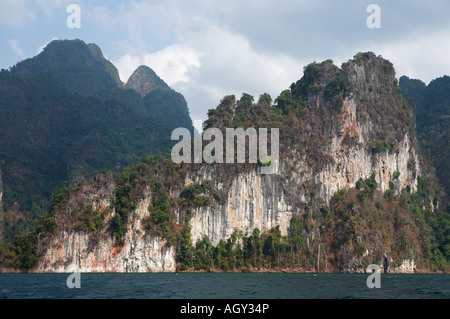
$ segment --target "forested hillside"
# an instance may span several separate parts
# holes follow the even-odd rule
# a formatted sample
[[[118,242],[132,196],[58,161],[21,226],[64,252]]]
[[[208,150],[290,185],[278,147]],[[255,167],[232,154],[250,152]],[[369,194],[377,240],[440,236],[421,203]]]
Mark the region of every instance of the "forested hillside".
[[[414,80],[404,76],[400,78],[400,86],[405,97],[415,103],[416,107],[416,120],[418,137],[423,150],[430,162],[436,169],[436,174],[445,189],[448,197],[450,194],[450,96],[450,76],[444,76],[431,81],[428,86],[420,80]]]
[[[29,221],[38,217],[47,210],[51,196],[57,189],[82,181],[106,169],[118,172],[152,154],[166,154],[171,149],[170,132],[177,127],[193,128],[186,101],[181,94],[173,90],[152,71],[142,78],[129,80],[136,82],[156,81],[163,84],[148,91],[145,96],[121,82],[117,70],[112,63],[104,58],[100,49],[94,44],[87,44],[79,40],[52,41],[37,57],[20,62],[9,70],[2,69],[0,75],[0,167],[3,182],[4,236],[7,240]]]

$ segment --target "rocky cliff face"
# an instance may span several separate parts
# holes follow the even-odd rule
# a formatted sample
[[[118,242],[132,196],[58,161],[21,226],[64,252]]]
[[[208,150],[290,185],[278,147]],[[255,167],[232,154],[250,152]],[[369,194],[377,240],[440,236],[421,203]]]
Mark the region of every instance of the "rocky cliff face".
[[[226,194],[226,198],[223,204],[216,204],[211,207],[198,209],[191,222],[194,241],[201,238],[205,235],[209,237],[213,244],[217,244],[219,240],[228,238],[234,230],[238,229],[250,234],[255,227],[265,231],[279,225],[283,235],[287,235],[291,219],[294,214],[302,213],[309,199],[305,192],[305,185],[314,185],[312,189],[317,189],[316,198],[318,207],[328,205],[333,195],[340,189],[355,187],[356,183],[360,178],[367,179],[374,171],[376,180],[383,192],[389,188],[389,181],[395,181],[397,191],[408,186],[415,190],[417,183],[417,177],[420,171],[418,155],[410,136],[406,134],[399,144],[398,149],[391,153],[387,151],[374,157],[371,151],[367,150],[365,141],[369,138],[362,131],[368,127],[355,127],[355,131],[349,134],[355,134],[360,143],[351,148],[343,147],[342,143],[347,125],[356,124],[352,119],[356,117],[353,100],[344,102],[342,131],[334,137],[324,149],[331,158],[331,162],[324,165],[318,173],[313,172],[305,159],[299,158],[294,162],[289,159],[281,162],[277,174],[271,175],[260,175],[257,169],[239,174],[232,180],[231,185],[224,185],[219,181],[224,178],[208,168],[203,169],[201,174],[187,179],[186,184],[194,183],[200,183],[205,180],[211,180],[214,184],[214,188]],[[401,172],[399,177],[396,181],[393,176],[397,172]],[[407,164],[412,162],[416,164],[411,167]],[[282,191],[288,187],[289,191]]]
[[[139,93],[143,98],[149,93],[156,89],[161,88],[170,88],[161,78],[159,78],[153,70],[146,66],[139,66],[133,73],[127,82],[126,87],[134,90]]]
[[[192,221],[192,232],[195,240],[205,235],[215,243],[231,234],[235,228],[251,232],[256,226],[263,232],[279,224],[283,234],[287,235],[290,221],[293,215],[301,213],[309,200],[309,191],[314,190],[316,206],[329,205],[331,199],[338,190],[354,187],[359,179],[368,179],[373,172],[381,191],[385,192],[389,187],[389,182],[393,182],[397,192],[409,186],[413,191],[417,186],[417,177],[422,174],[416,141],[406,123],[390,123],[397,106],[412,118],[411,109],[406,109],[399,92],[395,88],[395,72],[388,61],[369,54],[364,62],[357,63],[353,61],[345,63],[340,71],[330,62],[323,63],[323,74],[315,81],[324,88],[337,73],[345,75],[347,84],[350,88],[337,113],[330,111],[330,103],[321,93],[309,93],[302,134],[287,143],[277,173],[273,175],[261,175],[254,169],[236,175],[232,182],[224,185],[220,182],[225,179],[207,166],[203,169],[197,182],[208,179],[215,183],[215,187],[226,194],[226,199],[223,204],[204,209],[196,213]],[[307,149],[307,138],[313,139],[318,135],[314,158]],[[374,150],[373,146],[379,142],[378,136],[382,136],[382,143],[391,145]],[[367,106],[373,107],[374,116],[370,116]],[[188,179],[186,183],[192,183],[193,179]]]
[[[95,185],[85,185],[75,192],[64,206],[66,210],[61,214],[57,215],[59,227],[55,235],[50,238],[46,238],[40,242],[44,253],[38,265],[34,271],[39,272],[175,272],[175,247],[165,245],[166,241],[158,237],[151,237],[145,234],[141,225],[143,219],[149,215],[148,206],[152,196],[147,190],[130,218],[124,238],[124,244],[119,246],[110,234],[108,225],[114,213],[109,211],[111,204],[111,197],[115,192],[115,184],[111,174],[98,177]],[[105,226],[100,228],[95,234],[86,230],[82,231],[78,230],[76,226],[71,225],[71,220],[76,213],[76,208],[85,205],[92,204],[92,209],[105,214]]]
[[[186,209],[182,205],[173,204],[173,212],[178,228],[188,222],[194,244],[205,236],[215,245],[228,238],[236,229],[249,236],[256,227],[264,233],[278,225],[283,236],[289,236],[292,216],[301,216],[310,227],[302,232],[308,249],[319,251],[325,263],[339,255],[339,265],[330,265],[329,270],[349,271],[360,265],[363,256],[382,254],[380,264],[384,269],[399,272],[413,272],[415,267],[414,257],[394,256],[390,247],[384,247],[369,227],[366,234],[356,234],[357,245],[364,245],[366,251],[357,256],[351,243],[334,244],[333,239],[326,245],[326,238],[334,238],[333,229],[327,229],[325,218],[312,216],[309,211],[329,206],[333,197],[339,190],[354,188],[359,180],[367,179],[373,175],[381,193],[393,188],[398,194],[404,187],[414,191],[422,171],[414,133],[407,121],[412,118],[411,111],[402,99],[396,87],[395,73],[389,62],[372,54],[366,54],[343,65],[341,70],[328,61],[316,66],[313,81],[294,83],[289,94],[296,96],[296,90],[303,90],[306,100],[298,121],[299,130],[295,135],[283,134],[280,141],[282,153],[277,173],[268,175],[261,175],[257,165],[240,168],[233,164],[199,165],[194,169],[187,169],[180,183],[167,186],[174,204],[186,186],[210,181],[212,189],[219,195],[208,205],[193,208],[188,219]],[[144,221],[150,216],[149,209],[154,195],[150,187],[146,187],[127,219],[123,245],[117,245],[111,235],[111,221],[116,213],[112,200],[117,186],[115,179],[102,177],[95,185],[86,185],[72,194],[57,217],[58,229],[55,235],[41,239],[40,246],[43,256],[35,270],[40,272],[103,271],[133,272],[176,271],[176,248],[161,237],[145,230]],[[81,203],[105,214],[104,224],[96,234],[78,230],[67,221]],[[236,109],[229,99],[224,99],[230,112],[238,115],[242,102]],[[331,85],[334,81],[342,84],[337,95]],[[166,175],[165,180],[168,185],[171,177]],[[309,77],[306,68],[304,79]],[[262,105],[256,105],[256,113]],[[211,115],[209,123],[215,122]],[[396,236],[387,234],[391,240]]]
[[[126,244],[122,247],[115,247],[115,243],[111,237],[98,241],[94,247],[92,246],[91,237],[88,233],[80,232],[63,232],[54,237],[54,241],[50,243],[35,272],[110,272],[174,272],[176,267],[175,258],[175,251],[174,247],[166,247],[165,241],[160,238],[155,237],[148,240],[141,235],[134,233],[136,228],[131,228],[126,235]]]

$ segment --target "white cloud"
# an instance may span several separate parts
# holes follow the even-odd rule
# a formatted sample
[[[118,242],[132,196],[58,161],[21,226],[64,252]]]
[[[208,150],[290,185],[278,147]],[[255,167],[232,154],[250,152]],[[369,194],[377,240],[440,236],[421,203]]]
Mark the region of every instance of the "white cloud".
[[[12,39],[8,41],[8,42],[12,49],[15,55],[18,59],[24,59],[26,56],[18,40],[16,39]]]
[[[149,66],[166,82],[184,95],[188,101],[193,119],[198,121],[204,120],[208,109],[216,106],[225,95],[234,94],[239,98],[243,92],[255,95],[256,101],[261,93],[270,93],[274,99],[293,82],[300,78],[305,63],[294,58],[281,54],[269,54],[262,52],[257,52],[250,46],[249,41],[239,34],[235,34],[226,29],[204,23],[203,28],[185,33],[184,43],[171,45],[154,53],[132,54],[127,54],[121,57],[115,64],[119,70],[121,78],[125,83],[136,67],[143,64]]]
[[[63,4],[69,2],[66,0],[36,0],[37,3],[41,6],[46,9],[54,9],[54,8],[62,6]]]
[[[115,64],[119,70],[119,73],[122,81],[126,82],[135,69],[141,65],[146,65],[153,69],[168,85],[172,86],[180,82],[188,82],[190,79],[188,75],[200,67],[200,55],[194,50],[187,45],[174,44],[154,53],[144,53],[140,55],[135,55],[127,54],[121,57]]]
[[[117,61],[113,61],[113,63],[116,67],[118,69],[120,78],[121,78],[122,82],[126,83],[133,72],[141,65],[142,65],[142,57],[138,56],[134,56],[130,54],[127,54],[123,56]]]
[[[215,107],[225,95],[234,94],[239,98],[243,92],[254,95],[256,100],[261,93],[270,93],[274,99],[293,82],[299,79],[302,74],[304,63],[299,60],[281,53],[272,53],[258,52],[252,48],[248,40],[240,34],[233,33],[227,29],[212,25],[205,26],[202,32],[189,34],[185,38],[186,42],[202,54],[200,60],[201,66],[197,73],[191,75],[191,81],[185,84],[181,91],[189,98],[192,91],[202,95],[203,103],[198,96],[195,105],[196,109],[192,111],[194,117],[206,114],[207,109]]]
[[[378,33],[368,29],[365,22],[368,15],[366,9],[369,2],[363,3],[359,0],[349,0],[337,3],[321,1],[314,2],[298,1],[287,1],[281,5],[275,1],[239,1],[231,0],[221,4],[207,0],[183,1],[179,0],[125,2],[116,7],[100,6],[90,11],[91,19],[112,35],[116,48],[123,51],[120,58],[115,58],[122,80],[126,81],[133,71],[141,64],[149,65],[163,79],[187,98],[193,120],[205,119],[207,109],[217,106],[223,96],[234,93],[238,98],[243,91],[253,95],[257,98],[259,94],[267,92],[275,99],[279,93],[302,76],[303,67],[314,60],[319,61],[332,58],[338,66],[360,51],[372,51],[392,61],[399,75],[405,74],[428,81],[449,71],[448,33],[435,30],[448,30],[448,20],[443,12],[450,5],[440,0],[436,8],[425,4],[408,5],[407,0],[400,0],[401,4],[387,2],[382,4],[382,28]],[[421,30],[428,35],[416,36]]]
[[[397,72],[398,77],[405,75],[411,78],[416,78],[428,83],[435,78],[450,74],[450,61],[448,57],[450,56],[450,30],[444,30],[430,33],[412,36],[401,41],[391,43],[387,43],[371,48],[376,52],[392,62]]]
[[[165,1],[143,1],[139,2],[135,1],[124,1],[115,7],[103,5],[92,6],[87,10],[85,10],[85,18],[97,25],[104,31],[110,32],[115,37],[116,47],[120,48],[123,52],[135,55],[140,55],[144,52],[153,52],[162,49],[161,45],[154,45],[155,42],[161,43],[164,42],[164,47],[178,42],[173,40],[175,30],[180,29],[190,19],[190,15],[184,15],[180,13],[180,7],[186,7],[185,2],[163,0]]]
[[[16,27],[20,26],[24,24],[28,21],[34,21],[35,17],[33,12],[27,8],[27,0],[2,0],[0,3],[0,23],[1,23],[9,27]]]
[[[113,14],[109,8],[105,6],[97,6],[90,8],[86,13],[86,17],[90,19],[100,26],[101,28],[106,29],[110,29],[117,25],[117,20],[115,19]]]
[[[198,120],[194,119],[193,121],[193,125],[198,131],[200,134],[203,130],[203,122],[205,121],[201,120]]]
[[[201,62],[200,64],[201,55],[196,51],[187,45],[179,44],[175,44],[170,46],[169,46],[162,50],[155,53],[145,54],[143,57],[144,64],[149,66],[158,74],[170,85],[175,85],[180,82],[190,82],[190,75],[196,72],[200,68]]]
[[[66,4],[70,3],[66,0],[36,0],[36,1],[42,8],[47,15],[47,16],[51,17],[52,13],[55,9],[64,5],[68,5]]]

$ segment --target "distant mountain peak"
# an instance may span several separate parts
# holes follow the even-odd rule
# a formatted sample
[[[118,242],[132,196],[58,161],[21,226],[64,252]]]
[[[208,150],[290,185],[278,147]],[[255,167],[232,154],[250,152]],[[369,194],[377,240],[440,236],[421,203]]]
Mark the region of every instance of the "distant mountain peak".
[[[98,62],[103,62],[105,59],[101,50],[95,43],[87,44],[83,41],[78,39],[72,40],[61,40],[57,39],[52,41],[44,48],[40,54],[32,59],[39,60],[48,60],[50,57],[54,63],[60,63],[62,62],[66,64],[69,62],[74,62],[74,60],[79,63],[81,62],[88,65],[94,60]],[[78,58],[82,58],[82,61],[78,61]]]
[[[40,54],[32,58],[24,60],[13,67],[12,72],[23,74],[37,74],[41,72],[50,72],[58,76],[63,83],[83,92],[92,94],[104,90],[111,90],[124,85],[120,80],[119,74],[117,68],[108,60],[104,57],[100,48],[94,44],[86,44],[83,40],[54,40],[49,43]]]
[[[156,89],[165,88],[170,88],[152,69],[145,65],[141,65],[135,70],[131,76],[125,86],[134,90],[140,94],[143,97]]]

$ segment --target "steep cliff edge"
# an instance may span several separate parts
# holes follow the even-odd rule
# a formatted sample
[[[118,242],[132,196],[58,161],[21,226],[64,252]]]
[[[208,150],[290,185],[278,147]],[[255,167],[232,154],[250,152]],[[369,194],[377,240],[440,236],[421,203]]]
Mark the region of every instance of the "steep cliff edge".
[[[412,108],[402,97],[395,78],[395,72],[391,63],[371,53],[363,53],[338,68],[330,61],[307,65],[302,78],[279,96],[273,106],[271,97],[264,93],[256,103],[245,93],[239,101],[233,96],[226,96],[215,110],[211,110],[204,127],[224,129],[230,127],[280,128],[280,159],[275,174],[261,174],[261,164],[175,164],[169,159],[150,157],[119,175],[103,174],[90,182],[61,192],[55,196],[53,208],[36,231],[36,248],[31,252],[36,258],[31,271],[44,272],[96,271],[101,272],[175,271],[189,269],[223,270],[242,269],[253,271],[264,269],[350,272],[364,271],[367,265],[375,263],[390,272],[411,272],[445,268],[447,257],[433,225],[438,216],[435,209],[439,204],[433,193],[426,190],[427,171],[422,167],[414,129],[414,116]]]
[[[174,247],[166,245],[166,240],[156,237],[144,237],[144,233],[141,229],[142,220],[149,216],[148,207],[151,196],[150,192],[144,190],[143,198],[136,207],[128,223],[129,227],[124,235],[123,245],[118,245],[109,232],[112,215],[111,200],[115,194],[115,185],[112,174],[111,173],[96,177],[93,184],[86,184],[76,189],[69,198],[61,199],[64,210],[55,215],[58,225],[58,229],[53,231],[54,235],[39,242],[40,248],[45,252],[35,270],[37,272],[142,272],[171,272],[175,271]],[[59,208],[53,207],[57,212]]]

